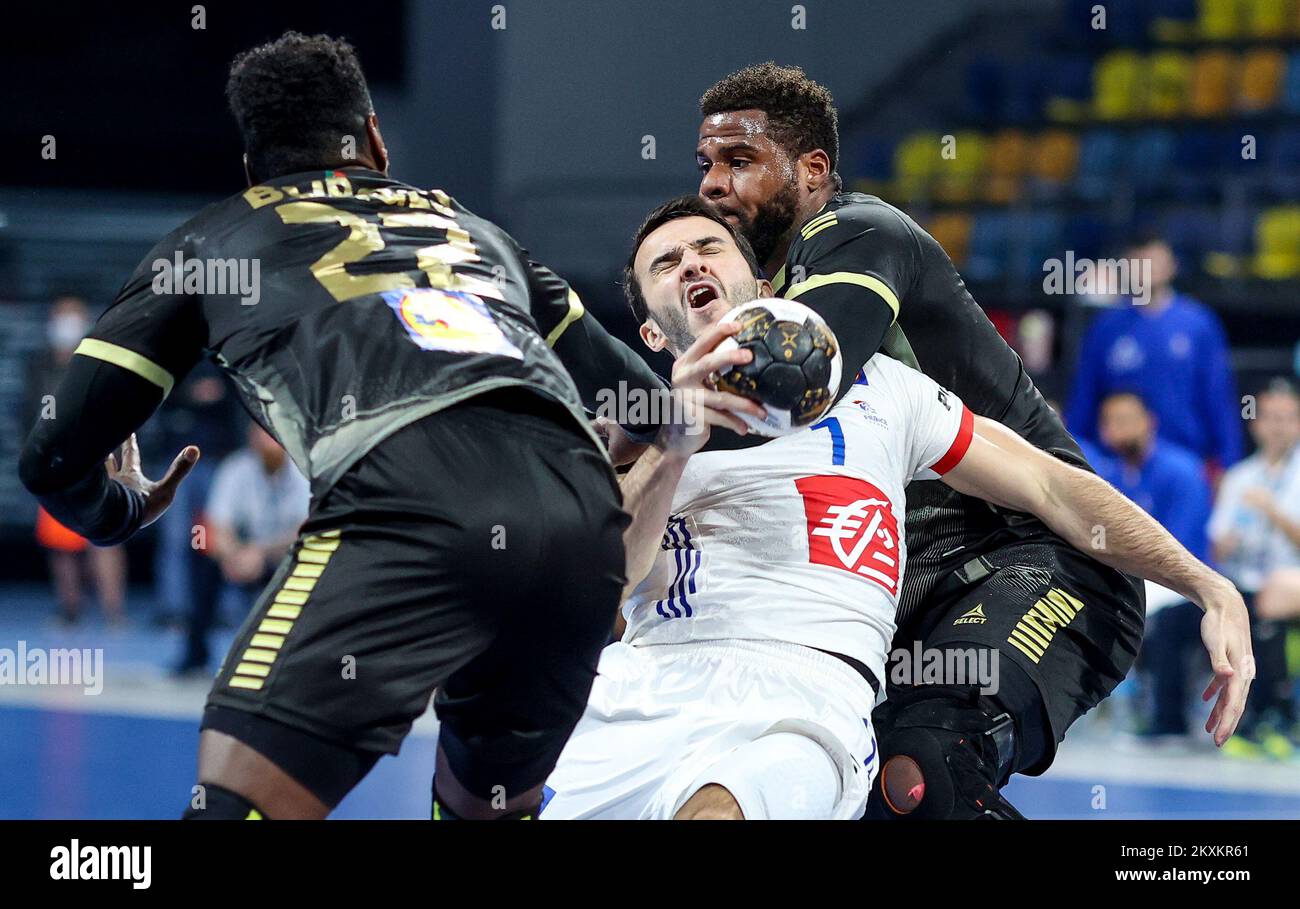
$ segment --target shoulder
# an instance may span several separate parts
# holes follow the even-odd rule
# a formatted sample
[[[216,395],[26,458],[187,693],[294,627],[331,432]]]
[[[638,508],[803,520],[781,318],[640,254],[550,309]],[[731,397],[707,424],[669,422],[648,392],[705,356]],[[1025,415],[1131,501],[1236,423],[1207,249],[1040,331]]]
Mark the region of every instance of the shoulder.
[[[822,210],[807,220],[800,228],[800,238],[807,241],[825,232],[833,232],[835,228],[841,233],[858,234],[870,231],[880,231],[889,236],[910,236],[918,229],[913,221],[900,210],[877,197],[859,193],[839,193]]]
[[[955,404],[954,397],[929,376],[883,353],[876,353],[863,369],[867,395],[876,399],[881,399],[891,407],[904,407],[903,402],[924,402],[932,400],[950,410]]]
[[[1195,454],[1176,444],[1162,439],[1159,444],[1159,451],[1166,470],[1169,474],[1182,480],[1202,480],[1204,473],[1204,468],[1201,460]]]
[[[1220,485],[1220,495],[1236,489],[1252,482],[1258,473],[1259,460],[1257,455],[1251,455],[1226,470],[1222,477]]]
[[[1174,305],[1181,321],[1199,330],[1218,332],[1222,332],[1222,324],[1217,314],[1207,305],[1192,297],[1179,294],[1176,298]]]
[[[243,200],[241,193],[220,201],[209,204],[158,240],[140,262],[135,274],[154,272],[172,265],[177,254],[188,256],[192,251],[208,242],[210,237],[222,231],[223,225],[228,225],[239,217],[252,211]]]
[[[225,478],[228,482],[242,478],[249,473],[254,464],[255,457],[249,450],[241,449],[228,455],[220,461],[215,470],[214,482]]]
[[[1136,311],[1131,306],[1121,305],[1102,309],[1093,319],[1089,327],[1089,333],[1104,333],[1118,331],[1128,324]]]

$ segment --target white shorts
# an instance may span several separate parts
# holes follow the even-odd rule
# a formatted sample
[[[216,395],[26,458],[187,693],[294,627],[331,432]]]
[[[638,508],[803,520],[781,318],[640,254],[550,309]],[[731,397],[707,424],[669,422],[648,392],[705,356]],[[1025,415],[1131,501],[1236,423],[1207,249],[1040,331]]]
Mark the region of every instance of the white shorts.
[[[772,733],[796,733],[820,745],[838,772],[838,784],[826,800],[828,820],[861,818],[878,765],[875,738],[870,718],[875,696],[864,679],[841,660],[799,645],[759,641],[727,641],[639,646],[615,642],[603,651],[588,705],[547,784],[549,795],[542,819],[670,819],[696,791],[713,781],[709,775],[720,763],[743,767],[745,762],[723,761],[747,744]]]

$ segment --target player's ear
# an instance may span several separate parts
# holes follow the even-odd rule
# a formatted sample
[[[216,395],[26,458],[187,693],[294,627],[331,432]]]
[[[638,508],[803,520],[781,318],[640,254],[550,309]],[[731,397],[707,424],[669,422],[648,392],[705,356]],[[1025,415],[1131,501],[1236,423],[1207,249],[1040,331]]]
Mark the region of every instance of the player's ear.
[[[757,286],[757,290],[758,298],[770,298],[774,296],[774,288],[770,281],[766,279],[759,279]]]
[[[832,171],[829,157],[823,149],[815,149],[799,156],[799,162],[802,173],[803,183],[809,193],[813,193],[824,187],[831,178]]]
[[[385,144],[378,124],[377,115],[372,111],[367,118],[366,125],[367,137],[375,169],[386,176],[388,173],[389,159]]]
[[[641,338],[648,348],[656,352],[663,350],[667,343],[667,339],[652,319],[647,318],[640,326],[639,333]]]

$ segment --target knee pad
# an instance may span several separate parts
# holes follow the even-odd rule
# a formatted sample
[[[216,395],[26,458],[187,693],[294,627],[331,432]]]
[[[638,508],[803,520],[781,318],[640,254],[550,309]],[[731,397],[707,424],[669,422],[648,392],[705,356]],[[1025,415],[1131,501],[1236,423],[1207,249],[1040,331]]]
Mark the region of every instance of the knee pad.
[[[200,806],[195,806],[195,801],[199,801],[198,794],[191,802],[182,816],[182,820],[263,820],[268,818],[252,802],[234,792],[214,784],[205,783],[200,785],[203,791]]]
[[[904,693],[897,701],[890,698],[874,718],[881,750],[881,769],[874,783],[866,817],[877,819],[1021,819],[1021,815],[998,792],[1011,771],[1015,753],[1015,727],[1012,718],[963,691],[928,690]]]

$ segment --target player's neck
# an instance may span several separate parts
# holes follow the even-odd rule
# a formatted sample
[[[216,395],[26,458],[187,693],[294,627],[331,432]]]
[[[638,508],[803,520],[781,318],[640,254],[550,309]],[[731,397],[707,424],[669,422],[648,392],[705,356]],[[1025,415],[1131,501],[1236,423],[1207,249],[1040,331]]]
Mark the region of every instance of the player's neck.
[[[795,237],[804,223],[819,212],[835,196],[837,191],[833,185],[828,184],[803,199],[798,208],[795,219],[774,249],[772,254],[764,264],[766,274],[774,276],[784,264],[790,248]]]

